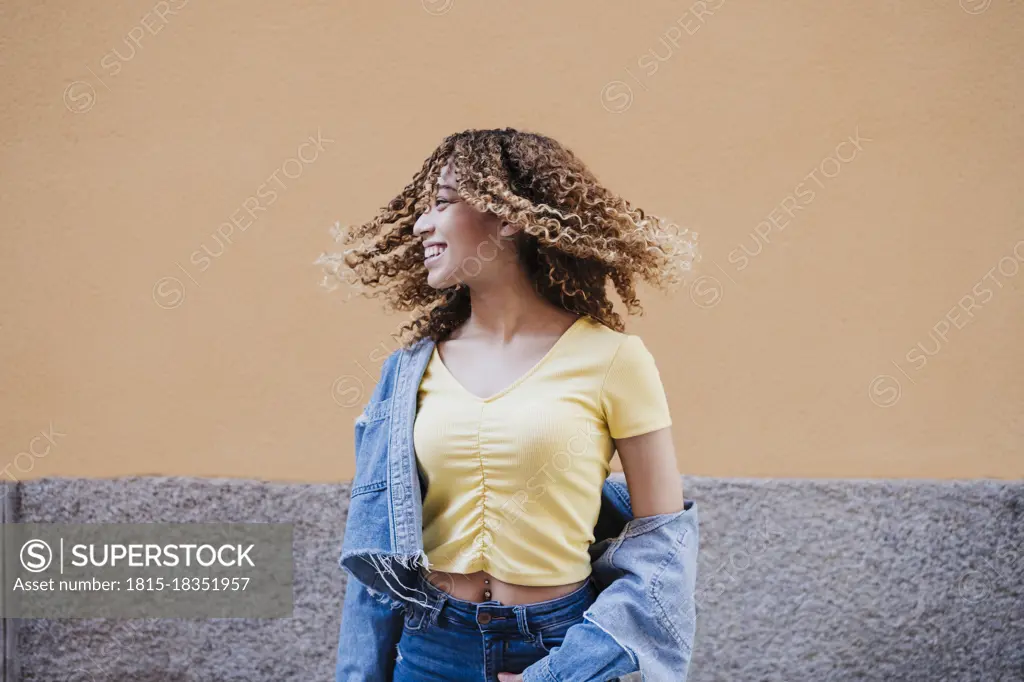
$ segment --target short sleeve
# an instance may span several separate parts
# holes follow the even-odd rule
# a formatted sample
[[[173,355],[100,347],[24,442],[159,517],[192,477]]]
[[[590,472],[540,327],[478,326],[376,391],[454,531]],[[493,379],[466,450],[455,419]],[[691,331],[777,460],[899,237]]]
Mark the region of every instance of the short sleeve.
[[[670,426],[672,422],[667,399],[653,355],[648,350],[639,336],[626,334],[626,339],[620,344],[610,364],[601,392],[601,403],[610,434],[613,439],[627,438]]]

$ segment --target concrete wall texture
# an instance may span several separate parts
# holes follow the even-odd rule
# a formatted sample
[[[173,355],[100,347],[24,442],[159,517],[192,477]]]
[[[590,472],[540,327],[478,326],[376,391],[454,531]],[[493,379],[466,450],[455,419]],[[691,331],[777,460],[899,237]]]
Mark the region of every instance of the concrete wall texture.
[[[997,481],[761,480],[684,477],[684,486],[701,510],[697,598],[698,627],[689,682],[830,680],[1000,682],[1024,679],[1024,560],[1024,483]],[[20,522],[121,523],[143,522],[294,523],[294,616],[282,619],[72,619],[20,621],[18,648],[25,680],[175,682],[266,680],[329,680],[332,676],[346,573],[338,566],[349,491],[348,484],[297,484],[174,477],[106,479],[41,479],[20,485]]]
[[[689,287],[669,296],[641,288],[646,315],[627,320],[656,356],[669,394],[681,473],[705,476],[1020,479],[1024,473],[1024,353],[1024,194],[1019,191],[1024,145],[1019,113],[1024,102],[1024,11],[1007,0],[825,4],[813,2],[480,3],[424,0],[420,3],[75,2],[12,0],[0,7],[5,93],[0,109],[4,248],[0,255],[1,476],[6,480],[144,475],[250,478],[308,483],[348,481],[353,476],[352,423],[370,392],[398,321],[348,287],[326,293],[315,258],[334,247],[330,226],[364,221],[400,190],[443,136],[465,128],[514,126],[555,136],[579,154],[606,184],[642,207],[699,232],[703,257]]]

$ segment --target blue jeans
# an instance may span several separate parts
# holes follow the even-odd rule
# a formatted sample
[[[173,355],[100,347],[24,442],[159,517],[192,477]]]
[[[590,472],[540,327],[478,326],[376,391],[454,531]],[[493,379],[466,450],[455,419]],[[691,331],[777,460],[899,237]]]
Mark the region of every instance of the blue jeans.
[[[573,592],[551,600],[517,605],[503,605],[498,601],[473,602],[454,598],[431,583],[420,573],[417,582],[431,606],[410,605],[405,612],[403,628],[392,682],[498,682],[497,672],[519,673],[560,645],[569,627],[583,620],[583,613],[597,598],[598,590],[592,578]]]

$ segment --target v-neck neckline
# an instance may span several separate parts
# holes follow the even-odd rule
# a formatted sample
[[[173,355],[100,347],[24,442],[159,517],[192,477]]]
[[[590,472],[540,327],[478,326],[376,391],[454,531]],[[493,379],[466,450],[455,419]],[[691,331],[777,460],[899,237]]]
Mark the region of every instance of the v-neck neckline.
[[[562,333],[548,351],[526,372],[503,389],[488,397],[484,398],[468,390],[448,369],[440,355],[438,344],[434,344],[432,355],[436,358],[437,363],[443,374],[465,394],[477,402],[482,403],[490,403],[506,395],[524,382],[541,368],[570,335],[582,324],[587,315],[581,315]]]

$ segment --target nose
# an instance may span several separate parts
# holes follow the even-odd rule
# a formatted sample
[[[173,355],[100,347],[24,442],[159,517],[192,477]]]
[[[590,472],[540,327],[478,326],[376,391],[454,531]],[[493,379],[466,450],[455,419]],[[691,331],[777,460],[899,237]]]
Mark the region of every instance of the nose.
[[[415,236],[422,237],[425,233],[433,230],[432,222],[429,217],[430,213],[429,211],[420,215],[417,219],[414,225],[413,232]]]

